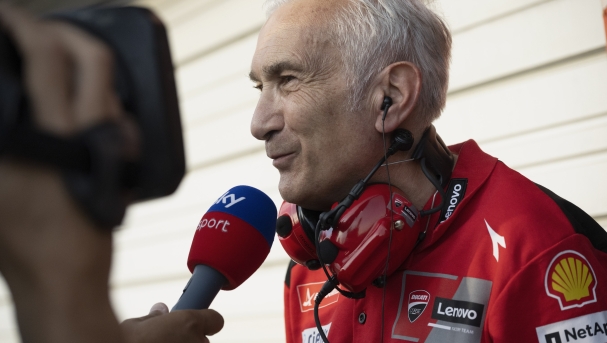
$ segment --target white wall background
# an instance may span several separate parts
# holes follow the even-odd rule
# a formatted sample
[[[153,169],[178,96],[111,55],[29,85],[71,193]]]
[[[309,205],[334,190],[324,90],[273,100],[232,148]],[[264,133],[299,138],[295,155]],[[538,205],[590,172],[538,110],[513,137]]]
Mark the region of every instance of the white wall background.
[[[600,0],[437,0],[436,7],[449,24],[454,38],[453,59],[447,108],[435,126],[449,145],[472,137],[487,151],[530,178],[575,203],[607,227],[607,58]],[[154,302],[163,301],[172,307],[190,276],[185,264],[194,230],[200,218],[214,200],[226,190],[237,184],[252,185],[269,194],[278,205],[281,200],[276,188],[278,175],[265,155],[263,144],[249,136],[249,123],[258,95],[247,77],[258,31],[264,21],[263,0],[140,0],[141,4],[152,7],[168,25],[180,95],[189,172],[176,194],[168,198],[131,206],[123,226],[116,234],[114,267],[111,280],[113,304],[120,319],[145,315]],[[283,278],[288,259],[278,242],[260,270],[236,290],[219,294],[212,306],[226,318],[225,329],[211,340],[215,343],[242,342],[283,342],[282,303]],[[10,297],[4,284],[0,282],[0,343],[19,342]]]

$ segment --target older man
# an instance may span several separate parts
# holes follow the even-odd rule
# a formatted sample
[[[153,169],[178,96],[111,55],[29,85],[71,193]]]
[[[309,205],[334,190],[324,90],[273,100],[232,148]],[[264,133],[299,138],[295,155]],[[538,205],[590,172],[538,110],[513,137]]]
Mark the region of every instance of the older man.
[[[382,282],[367,285],[365,297],[350,299],[344,293],[330,292],[319,306],[319,320],[315,323],[313,299],[328,278],[322,271],[291,263],[284,288],[287,342],[316,342],[327,339],[332,342],[555,342],[604,342],[607,338],[607,262],[605,234],[598,224],[578,208],[530,181],[479,149],[473,140],[450,147],[452,154],[438,158],[453,171],[440,185],[423,171],[415,149],[397,152],[366,183],[388,183],[398,188],[421,214],[417,219],[423,230],[420,241],[402,264]],[[443,22],[419,0],[314,0],[268,1],[269,18],[260,34],[250,74],[261,94],[251,125],[252,135],[265,142],[267,154],[280,173],[279,190],[284,200],[306,210],[295,214],[329,211],[332,205],[347,197],[354,185],[367,176],[395,139],[396,129],[409,129],[417,145],[445,104],[451,37]],[[357,272],[366,272],[364,263]],[[441,205],[441,192],[446,201]]]

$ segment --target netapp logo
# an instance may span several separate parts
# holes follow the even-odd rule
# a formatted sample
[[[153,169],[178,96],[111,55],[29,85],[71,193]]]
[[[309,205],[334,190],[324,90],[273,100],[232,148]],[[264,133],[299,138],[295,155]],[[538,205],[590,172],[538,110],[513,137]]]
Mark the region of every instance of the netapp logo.
[[[441,298],[437,297],[435,300],[433,310],[431,317],[434,319],[480,327],[481,322],[484,309],[484,305],[470,302]]]
[[[450,182],[447,192],[446,192],[448,200],[448,206],[443,208],[441,212],[440,221],[441,223],[447,220],[452,214],[465,195],[467,184],[468,179],[452,179]]]
[[[569,342],[574,343],[586,343],[605,342],[607,338],[607,311],[603,311],[551,324],[536,328],[538,339],[540,343],[564,343]]]

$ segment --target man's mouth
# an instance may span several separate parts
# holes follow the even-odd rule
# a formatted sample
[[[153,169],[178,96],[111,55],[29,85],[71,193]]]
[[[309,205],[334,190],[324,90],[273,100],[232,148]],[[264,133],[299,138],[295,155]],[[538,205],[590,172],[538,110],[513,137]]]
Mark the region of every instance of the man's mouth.
[[[295,156],[295,153],[291,152],[287,153],[284,153],[272,154],[268,156],[273,160],[273,166],[278,169],[284,169],[288,167],[292,162]]]

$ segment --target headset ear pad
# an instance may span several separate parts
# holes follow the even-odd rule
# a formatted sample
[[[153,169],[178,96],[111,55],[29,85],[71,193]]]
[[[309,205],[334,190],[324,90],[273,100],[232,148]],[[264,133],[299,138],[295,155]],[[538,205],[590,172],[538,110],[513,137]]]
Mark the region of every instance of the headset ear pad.
[[[361,292],[370,285],[376,279],[384,274],[389,251],[389,261],[387,276],[391,275],[406,259],[412,251],[423,228],[420,223],[418,211],[399,189],[383,184],[373,184],[366,187],[362,194],[342,216],[332,232],[326,231],[321,232],[320,239],[321,246],[330,242],[335,248],[337,252],[332,262],[324,261],[325,253],[333,254],[332,248],[323,253],[323,260],[343,287],[349,291],[355,293]],[[392,235],[390,245],[390,230]],[[391,193],[393,202],[390,198]]]
[[[278,215],[276,231],[279,241],[292,260],[313,270],[319,269],[320,265],[316,253],[316,249],[314,243],[314,231],[310,228],[315,226],[319,216],[313,211],[306,210],[292,203],[284,202],[280,208]]]

